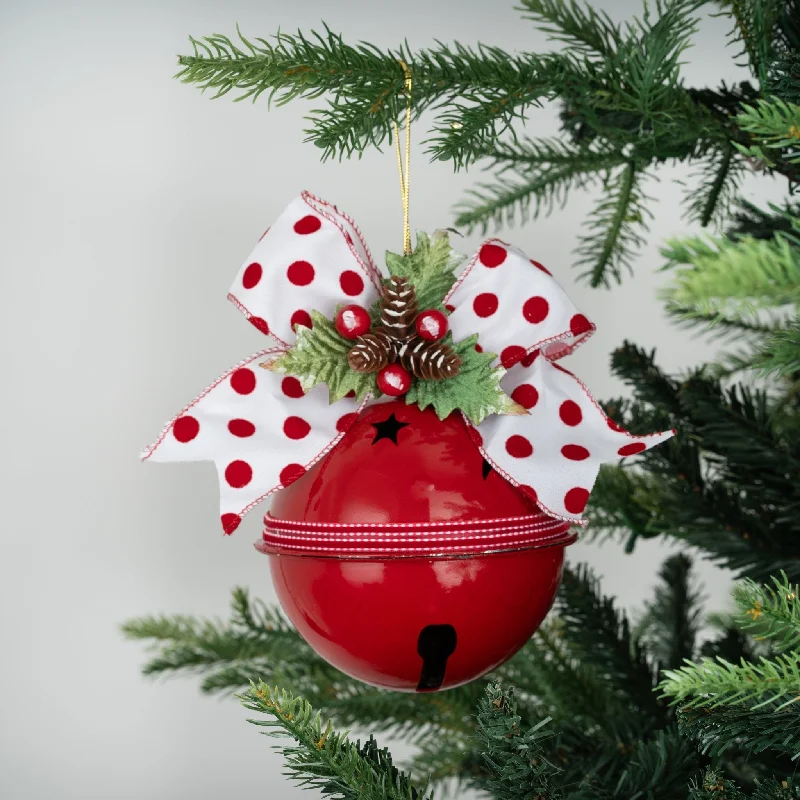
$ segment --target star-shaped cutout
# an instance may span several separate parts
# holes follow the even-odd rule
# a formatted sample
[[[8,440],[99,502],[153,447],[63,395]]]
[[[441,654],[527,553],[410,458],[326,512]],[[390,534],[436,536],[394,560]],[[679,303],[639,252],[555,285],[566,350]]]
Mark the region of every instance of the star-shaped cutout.
[[[399,422],[393,412],[386,420],[371,425],[376,429],[376,433],[372,443],[373,445],[383,439],[390,439],[396,446],[398,443],[397,436],[399,431],[411,423]]]

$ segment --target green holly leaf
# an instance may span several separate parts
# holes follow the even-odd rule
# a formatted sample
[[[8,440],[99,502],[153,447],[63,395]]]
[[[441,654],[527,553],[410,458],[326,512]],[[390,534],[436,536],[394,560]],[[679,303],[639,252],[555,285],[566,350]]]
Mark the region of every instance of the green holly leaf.
[[[495,354],[475,351],[475,345],[479,336],[474,335],[453,345],[454,351],[463,359],[458,375],[452,378],[441,380],[416,380],[406,396],[406,403],[417,403],[421,409],[431,406],[442,421],[455,410],[460,410],[476,425],[491,414],[527,414],[526,410],[510,398],[499,385],[506,371],[502,366],[492,367],[492,363],[496,358]]]
[[[268,369],[296,376],[306,391],[322,382],[328,385],[331,404],[353,391],[359,401],[368,393],[380,397],[375,374],[360,373],[351,369],[346,356],[354,344],[340,335],[331,321],[317,311],[311,311],[313,328],[297,326],[297,341],[292,348],[276,359],[261,365]]]
[[[389,252],[386,253],[386,261],[390,276],[407,277],[415,287],[418,304],[420,311],[433,308],[443,310],[443,300],[455,282],[455,270],[466,258],[451,247],[448,234],[444,232],[434,234],[432,238],[423,232],[417,232],[417,246],[412,254],[406,256]]]

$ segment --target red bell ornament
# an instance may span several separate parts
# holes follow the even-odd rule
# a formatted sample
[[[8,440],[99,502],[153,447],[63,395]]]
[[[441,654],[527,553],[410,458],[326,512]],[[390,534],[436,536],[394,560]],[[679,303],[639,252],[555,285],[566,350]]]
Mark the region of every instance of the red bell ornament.
[[[532,636],[553,603],[561,575],[564,547],[576,540],[567,521],[550,518],[484,460],[460,414],[454,413],[441,422],[432,411],[396,401],[368,407],[336,446],[308,472],[275,497],[258,550],[269,555],[273,582],[283,608],[306,641],[326,660],[349,675],[379,687],[410,692],[432,691],[461,685],[492,670],[512,656]]]
[[[322,657],[347,674],[379,687],[410,692],[433,691],[461,685],[501,665],[529,639],[551,607],[560,579],[565,546],[575,541],[570,526],[584,524],[581,516],[602,463],[638,454],[673,436],[674,430],[634,437],[610,419],[577,377],[558,363],[591,335],[595,326],[576,308],[552,276],[518,249],[496,238],[483,243],[457,278],[447,239],[419,235],[413,263],[398,254],[387,254],[388,277],[377,267],[353,219],[306,191],[276,220],[238,271],[228,296],[251,324],[275,340],[219,377],[174,416],[141,455],[150,462],[213,461],[220,486],[220,519],[225,535],[234,533],[246,513],[267,497],[273,500],[258,549],[268,555],[277,596],[301,635]],[[377,308],[380,322],[370,334],[369,308]]]

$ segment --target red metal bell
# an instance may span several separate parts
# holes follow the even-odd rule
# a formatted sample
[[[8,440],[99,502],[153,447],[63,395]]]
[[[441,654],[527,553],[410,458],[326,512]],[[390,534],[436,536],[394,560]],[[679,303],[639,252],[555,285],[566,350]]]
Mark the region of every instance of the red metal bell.
[[[483,459],[460,413],[440,421],[432,411],[395,401],[374,405],[365,410],[340,442],[301,478],[279,493],[265,520],[266,528],[257,549],[270,555],[272,576],[280,602],[299,632],[320,655],[343,672],[371,684],[400,691],[431,691],[461,685],[492,670],[513,655],[530,637],[551,607],[560,580],[564,546],[575,540],[567,522],[548,517]]]

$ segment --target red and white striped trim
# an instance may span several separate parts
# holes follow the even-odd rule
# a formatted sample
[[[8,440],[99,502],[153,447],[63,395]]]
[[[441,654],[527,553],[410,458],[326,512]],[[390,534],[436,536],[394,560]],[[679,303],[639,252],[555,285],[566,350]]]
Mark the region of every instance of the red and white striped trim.
[[[577,537],[571,532],[569,523],[543,515],[468,521],[416,523],[324,523],[278,520],[267,514],[262,539],[256,546],[262,553],[275,554],[342,556],[375,556],[398,557],[406,556],[465,555],[571,544]]]
[[[500,529],[518,529],[541,523],[558,521],[543,513],[499,518],[418,522],[401,522],[395,523],[373,522],[325,522],[278,519],[268,512],[264,518],[265,527],[279,532],[306,531],[330,532],[337,534],[353,531],[385,532],[394,533],[405,531],[410,531],[422,534],[433,532],[454,531],[458,532],[485,531]]]

